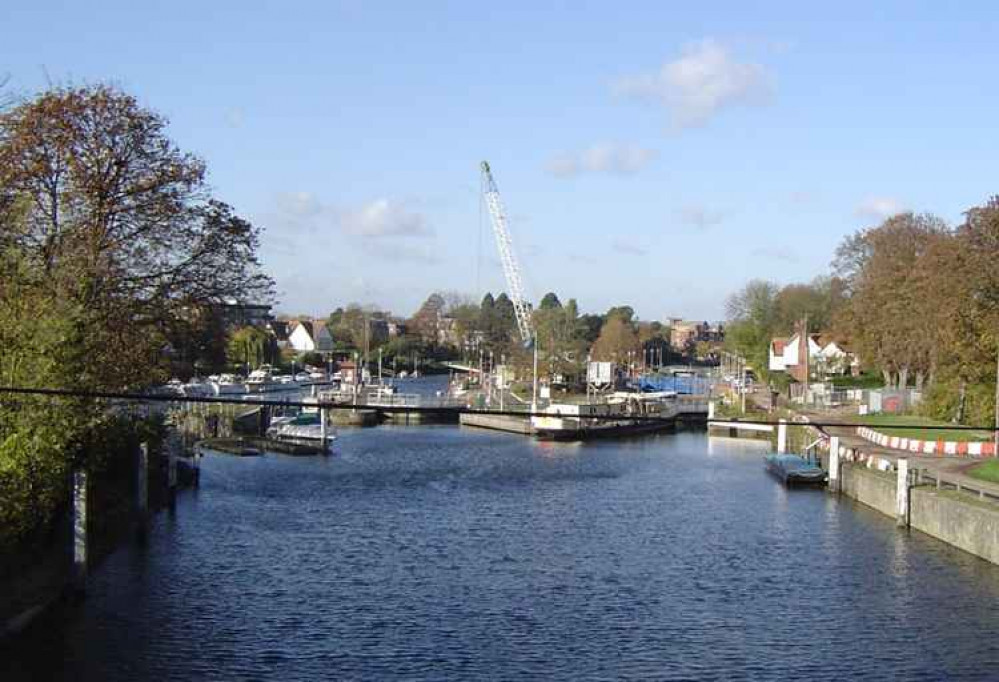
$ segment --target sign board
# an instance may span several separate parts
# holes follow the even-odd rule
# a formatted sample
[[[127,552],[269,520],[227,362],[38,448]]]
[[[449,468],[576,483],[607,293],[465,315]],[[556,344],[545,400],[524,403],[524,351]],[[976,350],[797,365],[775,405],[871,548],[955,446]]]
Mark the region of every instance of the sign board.
[[[610,362],[598,362],[590,361],[587,367],[587,383],[595,385],[608,385],[614,383],[614,363]]]

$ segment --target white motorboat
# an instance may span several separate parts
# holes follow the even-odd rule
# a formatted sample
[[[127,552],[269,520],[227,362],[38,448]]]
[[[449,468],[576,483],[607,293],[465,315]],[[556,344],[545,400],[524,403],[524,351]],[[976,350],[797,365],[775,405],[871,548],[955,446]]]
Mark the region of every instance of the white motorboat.
[[[231,374],[223,374],[216,377],[209,377],[211,385],[216,396],[220,396],[243,395],[247,393],[249,389],[239,376]]]

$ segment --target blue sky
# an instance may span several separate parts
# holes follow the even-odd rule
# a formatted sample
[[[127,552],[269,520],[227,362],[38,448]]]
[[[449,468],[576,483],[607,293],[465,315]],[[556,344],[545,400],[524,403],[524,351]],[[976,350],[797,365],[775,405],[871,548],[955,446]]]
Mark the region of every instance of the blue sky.
[[[171,120],[169,133],[181,147],[206,159],[215,193],[266,230],[262,257],[281,289],[281,311],[320,314],[350,302],[373,303],[409,315],[431,290],[452,290],[474,296],[504,288],[488,219],[480,220],[479,161],[489,159],[511,217],[514,240],[533,299],[553,290],[591,312],[630,302],[642,318],[721,318],[726,296],[752,277],[794,282],[827,273],[832,252],[843,236],[902,208],[934,212],[952,222],[996,190],[999,41],[995,40],[999,7],[991,3],[790,3],[402,2],[233,3],[169,2],[9,3],[0,13],[0,72],[10,75],[9,88],[28,94],[51,83],[113,81]]]

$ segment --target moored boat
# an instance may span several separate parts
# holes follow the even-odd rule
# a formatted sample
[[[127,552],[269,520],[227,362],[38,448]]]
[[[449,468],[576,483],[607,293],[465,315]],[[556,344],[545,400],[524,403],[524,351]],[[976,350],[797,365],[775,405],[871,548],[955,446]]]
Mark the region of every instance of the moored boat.
[[[801,457],[793,454],[771,454],[764,457],[767,470],[783,482],[788,487],[795,485],[825,485],[828,476],[824,470]]]
[[[531,417],[531,424],[538,440],[555,440],[572,441],[603,437],[630,435],[675,429],[676,411],[676,394],[672,392],[642,393],[617,392],[610,395],[605,402],[575,404],[569,403],[553,403],[546,408],[543,415]]]

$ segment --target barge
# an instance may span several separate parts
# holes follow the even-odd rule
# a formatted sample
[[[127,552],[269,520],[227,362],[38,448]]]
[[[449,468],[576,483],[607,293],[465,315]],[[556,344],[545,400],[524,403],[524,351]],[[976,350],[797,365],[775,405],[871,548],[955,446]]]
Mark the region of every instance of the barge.
[[[614,392],[605,401],[594,403],[557,403],[549,405],[541,415],[531,417],[531,423],[535,436],[540,440],[575,441],[594,438],[633,435],[671,430],[675,428],[678,411],[675,392],[636,393],[626,392]]]

